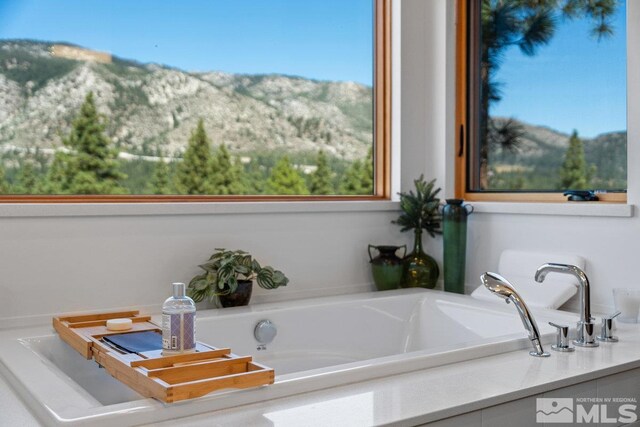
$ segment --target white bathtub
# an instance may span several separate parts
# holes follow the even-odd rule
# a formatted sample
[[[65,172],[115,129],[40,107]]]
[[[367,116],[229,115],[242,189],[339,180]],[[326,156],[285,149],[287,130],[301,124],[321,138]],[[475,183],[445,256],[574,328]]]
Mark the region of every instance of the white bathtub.
[[[201,311],[197,323],[197,340],[219,347],[229,347],[238,355],[253,355],[256,360],[275,369],[277,381],[273,385],[254,389],[224,391],[189,401],[167,404],[144,398],[112,378],[92,361],[87,361],[58,338],[49,327],[0,332],[0,371],[23,397],[43,422],[53,425],[133,425],[174,418],[415,370],[517,350],[526,351],[530,344],[515,308],[502,303],[495,304],[474,300],[469,297],[422,290],[393,291],[259,305],[243,308]],[[573,322],[575,317],[555,311],[534,311],[546,345],[552,340],[553,328],[547,325],[547,321]],[[262,350],[252,334],[258,321],[267,319],[276,325],[278,333],[274,341]]]

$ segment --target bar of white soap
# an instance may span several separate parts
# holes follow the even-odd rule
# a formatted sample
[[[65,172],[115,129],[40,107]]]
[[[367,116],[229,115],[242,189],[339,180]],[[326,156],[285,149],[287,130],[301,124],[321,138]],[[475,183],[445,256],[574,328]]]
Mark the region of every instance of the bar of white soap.
[[[132,320],[128,318],[118,318],[114,319],[107,319],[107,330],[118,331],[128,330],[132,328]]]

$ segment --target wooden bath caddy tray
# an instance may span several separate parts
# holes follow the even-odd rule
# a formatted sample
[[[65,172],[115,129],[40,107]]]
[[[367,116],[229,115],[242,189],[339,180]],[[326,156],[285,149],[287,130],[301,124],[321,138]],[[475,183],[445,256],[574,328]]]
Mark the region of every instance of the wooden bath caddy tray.
[[[199,342],[197,346],[197,352],[163,357],[160,350],[137,353],[129,353],[120,350],[102,340],[105,336],[126,333],[148,331],[161,333],[161,329],[150,321],[150,316],[140,316],[138,311],[126,311],[81,315],[58,316],[53,318],[53,326],[62,339],[87,359],[93,359],[115,378],[132,388],[145,397],[152,397],[165,402],[172,402],[199,397],[217,390],[232,388],[248,388],[274,383],[274,370],[254,362],[251,356],[241,357],[234,354],[227,348],[216,348]],[[133,323],[132,329],[125,331],[109,331],[106,326],[107,319],[130,318]]]

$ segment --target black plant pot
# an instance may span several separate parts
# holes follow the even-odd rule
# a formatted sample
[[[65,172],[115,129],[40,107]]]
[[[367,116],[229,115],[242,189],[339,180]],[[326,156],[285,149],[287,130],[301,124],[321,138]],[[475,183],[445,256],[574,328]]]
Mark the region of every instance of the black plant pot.
[[[231,307],[246,306],[249,302],[251,297],[252,289],[253,282],[248,280],[244,281],[239,281],[238,286],[235,292],[225,295],[221,295],[218,297],[221,305],[226,308]]]

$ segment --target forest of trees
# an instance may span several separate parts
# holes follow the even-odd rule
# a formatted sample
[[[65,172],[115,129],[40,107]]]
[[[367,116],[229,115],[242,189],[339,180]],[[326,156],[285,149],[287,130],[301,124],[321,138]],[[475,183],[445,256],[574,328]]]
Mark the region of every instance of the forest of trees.
[[[52,158],[37,150],[14,157],[11,167],[5,167],[5,161],[0,162],[0,194],[91,195],[145,194],[166,195],[335,195],[369,195],[373,193],[373,158],[371,149],[365,159],[347,162],[331,158],[323,150],[313,154],[313,158],[298,155],[299,159],[309,161],[316,169],[307,175],[297,168],[287,153],[254,153],[249,162],[244,164],[232,156],[224,143],[215,144],[208,138],[202,118],[193,131],[181,159],[162,158],[158,161],[118,159],[118,153],[105,131],[106,119],[97,111],[93,93],[89,92],[72,123],[70,133],[62,138],[63,149],[57,150]]]

